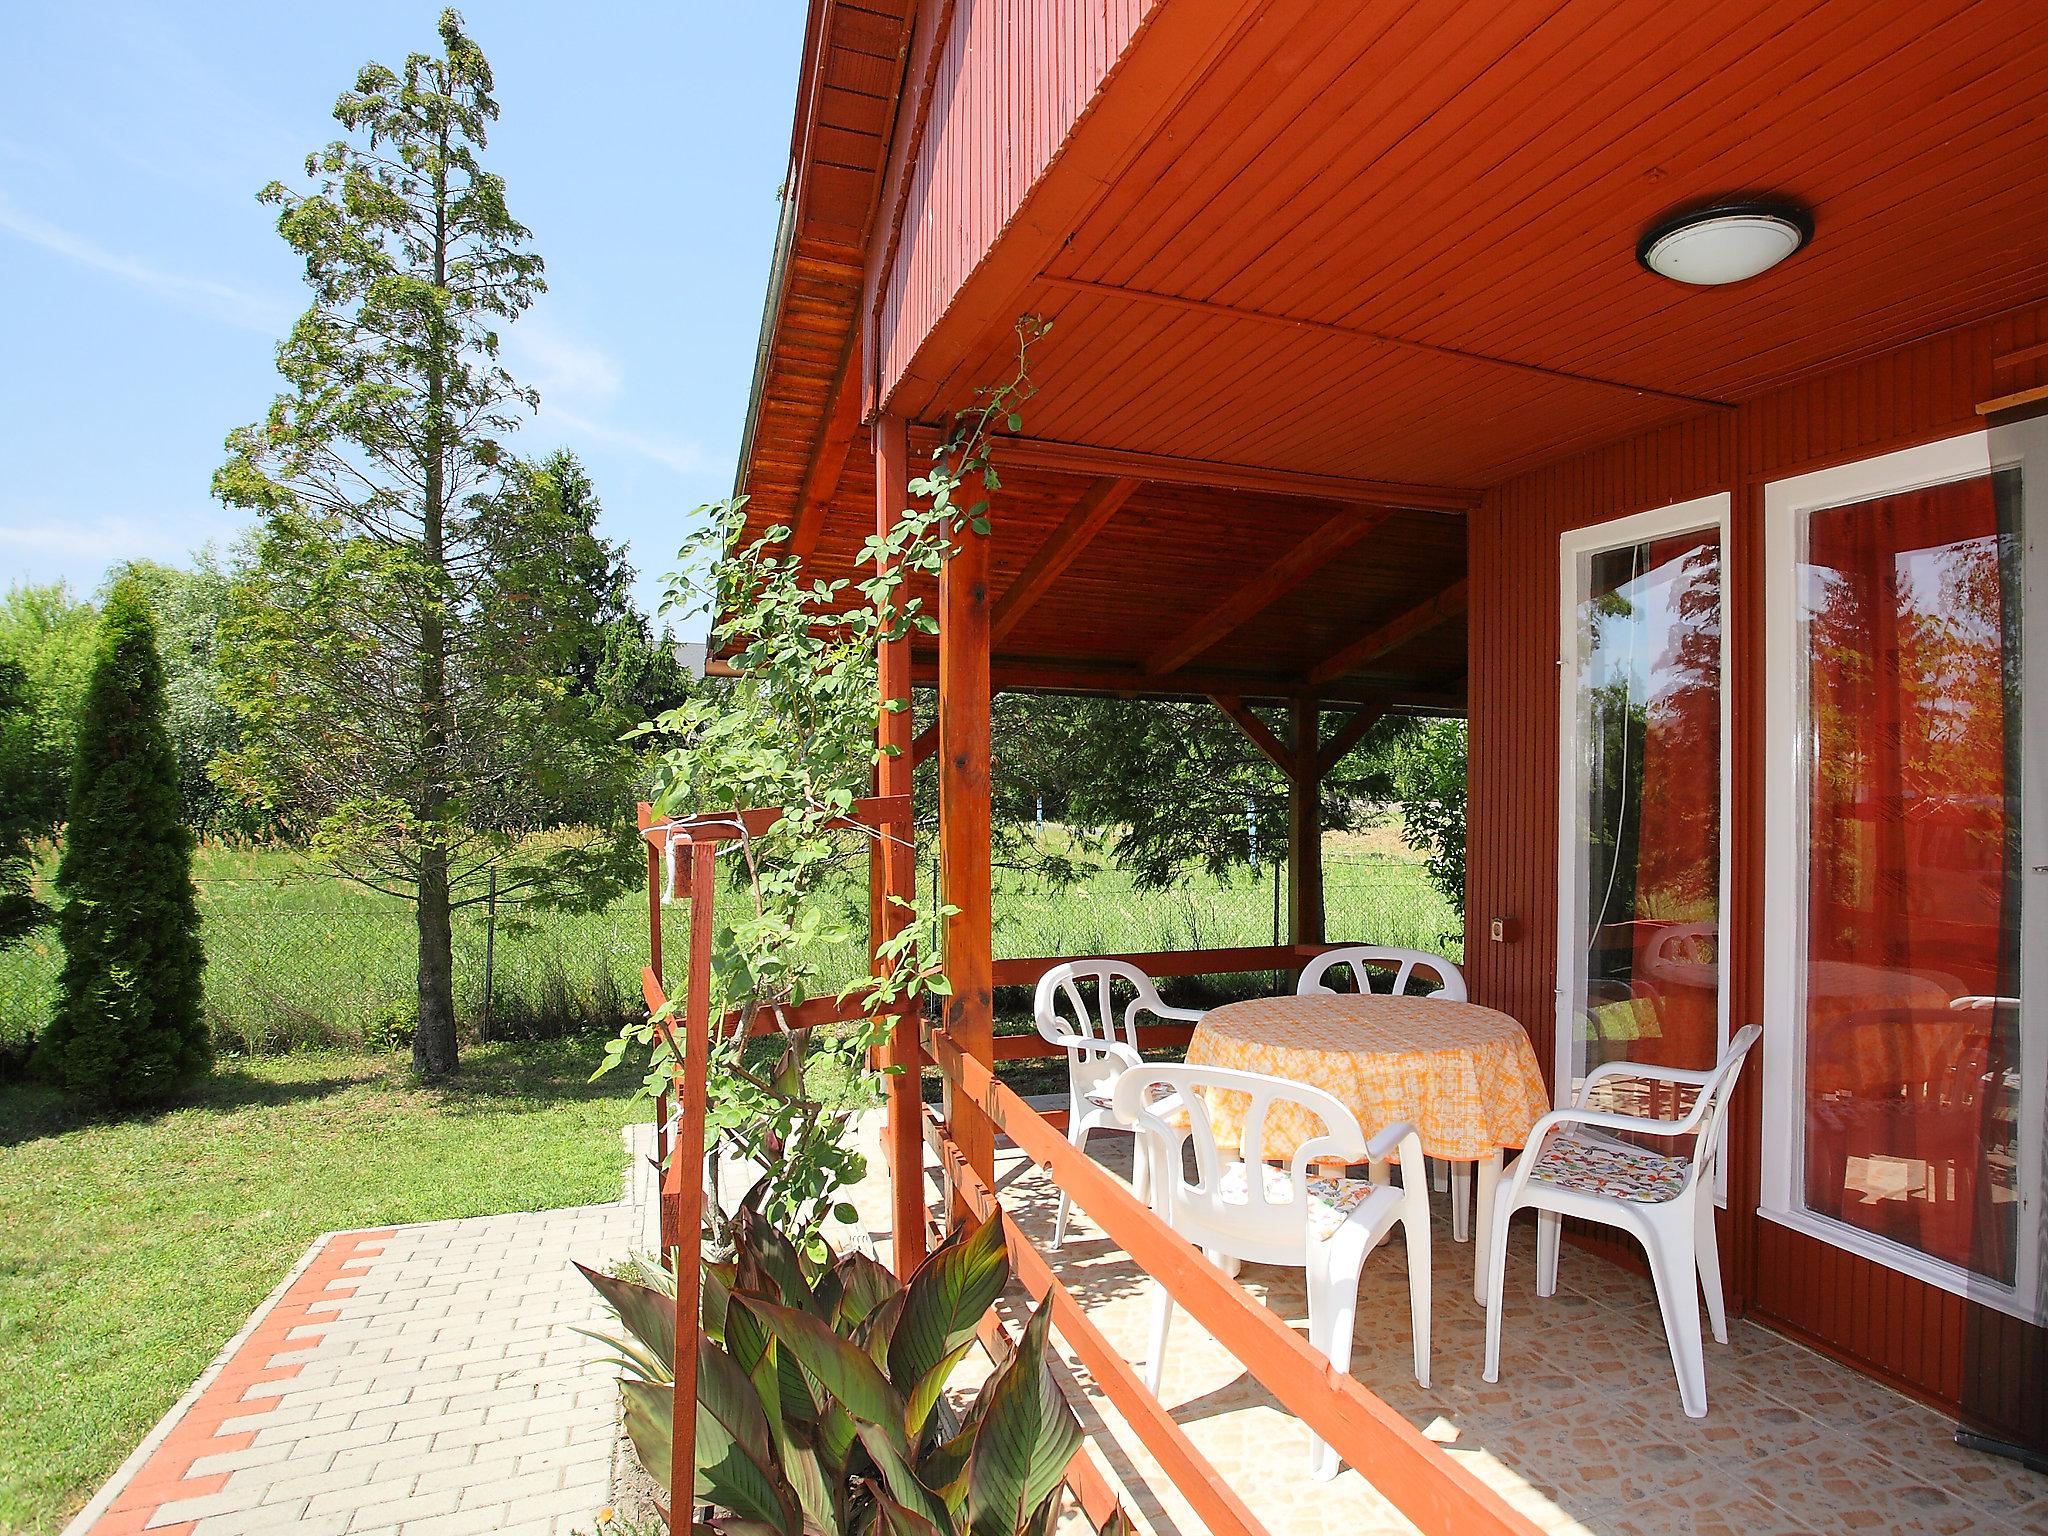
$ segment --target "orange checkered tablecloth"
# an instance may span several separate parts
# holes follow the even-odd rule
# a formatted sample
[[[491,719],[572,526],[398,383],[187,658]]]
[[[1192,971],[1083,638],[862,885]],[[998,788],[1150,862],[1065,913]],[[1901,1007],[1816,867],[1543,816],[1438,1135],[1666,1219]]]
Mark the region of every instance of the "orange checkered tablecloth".
[[[1427,1156],[1473,1162],[1500,1148],[1522,1146],[1535,1122],[1552,1107],[1528,1036],[1513,1018],[1486,1007],[1425,997],[1324,994],[1255,999],[1210,1010],[1196,1028],[1187,1053],[1188,1062],[1251,1071],[1322,1089],[1353,1110],[1368,1137],[1404,1118],[1415,1124]],[[1276,1104],[1269,1113],[1265,1155],[1282,1158],[1325,1129],[1304,1111]],[[1208,1105],[1218,1141],[1236,1145],[1248,1099],[1221,1093]]]

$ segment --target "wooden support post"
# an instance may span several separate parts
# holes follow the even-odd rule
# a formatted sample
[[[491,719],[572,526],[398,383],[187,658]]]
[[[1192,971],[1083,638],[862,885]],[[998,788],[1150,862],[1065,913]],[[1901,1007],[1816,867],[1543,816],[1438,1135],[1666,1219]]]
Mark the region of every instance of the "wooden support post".
[[[675,1203],[678,1246],[672,1258],[676,1283],[676,1353],[673,1362],[671,1489],[694,1489],[697,1400],[697,1354],[702,1278],[702,1208],[708,1086],[708,1036],[711,1025],[710,994],[715,892],[715,846],[707,843],[689,846],[689,939],[683,1071],[677,1099],[682,1108],[670,1163],[664,1175],[664,1200]]]
[[[1290,703],[1292,769],[1289,774],[1289,937],[1292,944],[1320,944],[1325,941],[1320,816],[1320,707],[1314,700],[1302,699]]]
[[[946,1028],[967,1055],[986,1064],[993,1056],[992,968],[990,603],[988,597],[989,539],[956,520],[951,529],[959,548],[941,569],[939,600],[939,778],[942,899],[955,911],[945,921],[945,965],[952,992],[945,1005]],[[952,1104],[954,1137],[971,1167],[993,1188],[993,1125],[980,1105],[956,1094]],[[955,1223],[972,1218],[970,1207],[956,1194],[950,1203],[950,1219]]]
[[[926,1206],[921,1111],[922,1053],[916,1007],[899,1008],[891,1026],[885,1060],[893,1070],[886,1081],[886,1145],[891,1181],[894,1260],[898,1277],[907,1278],[926,1254]],[[877,794],[910,795],[913,771],[910,650],[908,637],[882,643],[878,649],[879,688]],[[871,860],[870,942],[876,947],[899,934],[909,919],[904,905],[915,896],[915,850],[909,825],[881,827]],[[884,538],[894,529],[908,491],[906,423],[899,416],[882,416],[875,424],[876,530]]]
[[[650,973],[660,987],[665,988],[662,923],[662,885],[666,875],[663,850],[643,836],[647,865]],[[657,1094],[655,1104],[655,1160],[657,1172],[666,1165],[669,1152],[668,1137],[670,1094],[665,1090]],[[637,823],[642,832],[651,825],[654,819],[651,805],[642,801],[637,808]],[[673,1235],[663,1230],[660,1239],[664,1255],[673,1241]]]

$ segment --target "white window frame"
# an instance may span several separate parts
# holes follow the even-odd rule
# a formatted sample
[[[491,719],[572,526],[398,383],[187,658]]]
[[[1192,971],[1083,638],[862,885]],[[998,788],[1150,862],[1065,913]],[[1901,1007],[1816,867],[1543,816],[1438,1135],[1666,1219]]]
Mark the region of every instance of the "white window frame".
[[[1990,473],[2020,464],[2023,444],[2031,473],[2022,479],[2023,698],[2036,730],[2048,706],[2048,527],[2048,418],[2001,430],[1999,453],[1983,430],[1769,483],[1765,489],[1765,997],[1763,1051],[1765,1105],[1759,1216],[1897,1271],[2016,1316],[2042,1321],[2040,1191],[2022,1197],[2014,1286],[2006,1286],[1863,1229],[1812,1211],[1804,1205],[1804,987],[1806,855],[1809,847],[1804,744],[1805,686],[1797,576],[1804,555],[1805,514]],[[2048,1083],[2048,1048],[2039,1020],[2048,990],[2048,891],[2041,876],[2048,843],[2048,777],[2040,753],[2028,753],[2020,789],[2024,874],[2022,957],[2022,1105],[2040,1106]],[[2021,1120],[2019,1156],[2022,1170],[2041,1170],[2043,1125],[2039,1113]]]
[[[1581,663],[1578,615],[1587,562],[1596,553],[1711,528],[1719,535],[1721,628],[1716,662],[1720,734],[1718,911],[1721,932],[1717,944],[1717,1056],[1725,1051],[1731,1032],[1730,898],[1732,887],[1732,705],[1728,659],[1732,631],[1733,589],[1730,541],[1731,494],[1720,492],[1564,532],[1559,545],[1559,685],[1557,979],[1555,991],[1555,1087],[1559,1107],[1566,1107],[1572,1086],[1576,983],[1582,968],[1585,919],[1582,873],[1585,843],[1578,824],[1583,810],[1577,772],[1583,747],[1577,684]],[[1722,1158],[1716,1200],[1726,1204],[1726,1158]]]

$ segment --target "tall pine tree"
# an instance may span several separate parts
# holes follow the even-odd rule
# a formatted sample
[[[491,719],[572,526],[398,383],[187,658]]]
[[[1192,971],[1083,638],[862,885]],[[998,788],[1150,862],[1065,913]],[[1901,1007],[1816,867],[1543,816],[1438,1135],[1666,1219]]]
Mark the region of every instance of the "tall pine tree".
[[[537,401],[499,365],[499,333],[543,291],[542,266],[482,156],[496,107],[489,62],[450,10],[440,18],[441,54],[411,54],[398,71],[370,63],[334,111],[349,136],[309,158],[310,192],[267,187],[284,239],[301,258],[314,301],[277,353],[288,387],[261,422],[233,433],[215,494],[263,516],[256,560],[221,631],[223,694],[238,715],[243,744],[214,764],[221,781],[270,810],[342,874],[414,904],[417,932],[416,1069],[437,1078],[458,1065],[451,914],[494,898],[593,906],[622,888],[636,858],[622,726],[569,682],[574,657],[603,650],[585,571],[608,571],[618,557],[590,528],[596,506],[576,465],[520,466],[503,444]],[[572,468],[581,493],[554,481]]]
[[[63,904],[58,924],[65,952],[54,1016],[38,1048],[38,1065],[68,1090],[112,1107],[161,1103],[207,1071],[212,1045],[203,1013],[200,921],[191,874],[194,838],[182,820],[178,763],[166,725],[165,678],[146,592],[130,579],[114,586],[103,611],[94,663],[81,714],[64,845],[56,881]]]

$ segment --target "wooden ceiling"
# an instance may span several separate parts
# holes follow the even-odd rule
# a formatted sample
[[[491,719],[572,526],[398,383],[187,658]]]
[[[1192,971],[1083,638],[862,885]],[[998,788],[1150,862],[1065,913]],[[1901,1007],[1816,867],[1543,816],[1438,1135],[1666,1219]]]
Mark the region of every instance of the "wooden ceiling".
[[[981,315],[980,342],[912,372],[891,405],[916,419],[937,420],[1001,368],[1011,320],[1026,308],[1056,321],[1036,356],[1028,435],[1120,453],[1471,494],[1547,461],[1678,418],[1711,413],[1797,377],[2048,296],[2048,116],[2039,82],[2048,71],[2048,5],[1944,0],[1731,0],[1713,7],[1612,0],[1376,5],[1360,0],[1279,0],[1260,9],[1149,137],[1096,164],[1063,157],[1048,172],[1098,189],[1021,291],[967,288],[956,302]],[[1210,487],[1142,477],[1000,643],[1014,660],[1100,667],[1125,682],[1243,671],[1287,687],[1458,689],[1462,679],[1462,527],[1443,512],[1385,511],[1400,494],[1261,495],[1221,468]],[[809,495],[820,567],[830,572],[873,524],[865,435],[819,376],[789,375],[759,416],[746,480],[761,518],[797,519]],[[1722,289],[1686,288],[1645,273],[1633,258],[1640,231],[1669,209],[1739,192],[1789,196],[1814,212],[1812,246],[1761,278]],[[1085,475],[1006,465],[995,562],[997,598],[1103,477],[1140,477],[1112,453]],[[1373,521],[1355,541],[1329,525],[1342,514]],[[1313,579],[1274,581],[1290,557]],[[1366,657],[1332,679],[1327,662]],[[1028,217],[1003,238],[1032,239]]]

